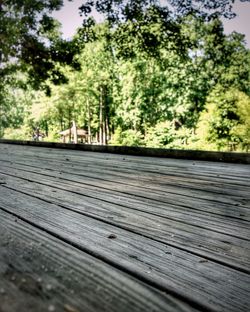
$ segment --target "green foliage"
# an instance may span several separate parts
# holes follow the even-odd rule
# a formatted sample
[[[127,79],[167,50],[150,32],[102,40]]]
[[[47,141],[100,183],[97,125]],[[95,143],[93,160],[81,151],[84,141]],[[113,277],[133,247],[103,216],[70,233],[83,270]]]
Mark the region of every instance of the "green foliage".
[[[162,122],[158,123],[155,127],[151,127],[147,130],[146,139],[145,137],[146,146],[149,147],[165,147],[169,144],[171,144],[174,140],[174,134],[172,130],[173,126],[172,126],[171,122],[167,121],[168,122]]]
[[[123,130],[119,127],[118,127],[115,132],[112,140],[110,143],[113,145],[133,146],[142,146],[145,144],[143,140],[143,135],[138,131],[130,129],[125,131],[121,131]]]
[[[150,127],[147,131],[145,138],[146,146],[149,147],[173,148],[184,149],[189,147],[192,137],[192,131],[186,127],[177,127],[176,120],[171,121],[163,122],[158,123],[155,127]]]
[[[55,66],[58,62],[62,64],[69,64],[76,68],[80,66],[72,59],[77,50],[77,46],[75,42],[65,41],[61,39],[61,34],[59,30],[60,24],[49,15],[54,10],[59,10],[63,3],[63,0],[48,0],[44,1],[38,0],[26,0],[22,1],[14,0],[9,0],[0,3],[0,31],[1,29],[0,44],[1,48],[0,53],[0,76],[4,77],[14,70],[21,70],[26,72],[33,87],[37,89],[42,86],[49,92],[48,86],[44,82],[50,80],[56,84],[66,81],[64,74]]]
[[[187,0],[183,1],[177,0],[160,1],[156,0],[100,0],[92,1],[87,1],[79,8],[82,15],[86,16],[83,24],[84,26],[84,31],[87,35],[91,34],[90,38],[93,38],[91,30],[93,25],[93,21],[90,16],[94,10],[104,15],[105,19],[114,30],[112,34],[112,38],[116,44],[116,49],[119,56],[127,58],[135,57],[138,51],[143,52],[149,55],[158,55],[160,47],[171,46],[171,50],[175,50],[180,54],[185,56],[187,48],[185,40],[182,36],[180,19],[181,21],[183,17],[194,16],[205,21],[209,21],[222,16],[226,18],[231,18],[236,15],[232,10],[232,5],[235,0],[221,0],[217,1],[205,0]],[[250,0],[241,0],[242,2]]]
[[[58,141],[60,131],[71,127],[74,122],[89,133],[88,143],[191,149],[216,149],[227,150],[233,146],[240,150],[246,150],[249,143],[250,52],[245,48],[243,35],[235,33],[226,36],[218,16],[230,11],[230,1],[220,1],[217,7],[206,1],[206,7],[202,5],[199,11],[194,10],[196,1],[186,2],[170,1],[176,9],[174,13],[160,6],[154,1],[113,1],[99,1],[99,12],[107,13],[105,23],[97,24],[89,18],[77,33],[72,42],[61,41],[58,25],[46,15],[48,7],[43,7],[46,13],[39,25],[39,32],[28,33],[28,40],[17,45],[21,55],[17,54],[18,62],[27,72],[25,79],[15,76],[15,66],[11,69],[10,64],[1,68],[4,83],[0,84],[1,108],[1,131],[5,130],[5,137],[30,138],[36,129],[45,135],[46,140]],[[39,85],[44,82],[50,93],[50,98],[42,91],[34,92],[35,82]],[[88,11],[98,2],[87,3],[81,8]],[[49,44],[44,44],[43,39],[49,40]],[[35,13],[34,21],[39,17]],[[18,127],[22,130],[12,130]]]
[[[11,128],[6,128],[4,131],[4,137],[5,139],[18,140],[30,140],[31,138],[31,134],[30,136],[29,130],[26,126],[22,126],[22,127],[17,129]]]
[[[249,150],[250,144],[250,97],[245,94],[241,92],[238,92],[237,95],[237,104],[236,102],[237,108],[237,113],[239,117],[239,122],[234,128],[232,131],[234,136],[235,137],[240,139],[242,148],[244,150]]]
[[[25,91],[19,86],[18,81],[16,75],[12,80],[12,87],[8,84],[0,86],[0,137],[3,136],[5,128],[11,127],[15,129],[19,127],[23,124],[29,108],[31,105],[31,94]]]
[[[197,132],[199,141],[203,141],[203,145],[206,141],[210,145],[212,142],[212,145],[220,150],[227,150],[231,144],[238,145],[238,148],[245,149],[249,143],[249,135],[250,119],[249,115],[250,109],[250,98],[244,93],[232,88],[228,90],[224,90],[221,86],[217,86],[213,91],[208,98],[206,108],[201,115],[197,128]]]

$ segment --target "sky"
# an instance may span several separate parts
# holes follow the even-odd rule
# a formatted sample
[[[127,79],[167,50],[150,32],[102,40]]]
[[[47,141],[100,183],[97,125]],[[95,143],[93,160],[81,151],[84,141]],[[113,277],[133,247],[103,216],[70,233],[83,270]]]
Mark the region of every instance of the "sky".
[[[62,28],[63,38],[67,39],[71,38],[74,34],[77,28],[81,26],[83,17],[80,17],[78,9],[84,2],[84,0],[74,0],[70,2],[64,0],[64,4],[63,8],[59,11],[53,13],[53,17],[59,20],[62,24]],[[237,15],[237,17],[231,20],[227,20],[223,19],[225,33],[228,34],[232,32],[232,31],[236,31],[245,35],[247,46],[250,50],[250,2],[240,2],[239,0],[235,0],[234,11]],[[97,19],[99,17],[95,16]]]

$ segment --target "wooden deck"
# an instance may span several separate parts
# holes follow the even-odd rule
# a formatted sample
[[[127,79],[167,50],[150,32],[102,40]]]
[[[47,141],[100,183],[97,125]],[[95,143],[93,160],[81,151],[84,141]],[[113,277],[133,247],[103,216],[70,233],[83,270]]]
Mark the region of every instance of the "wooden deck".
[[[250,311],[250,165],[187,160],[179,159],[130,156],[20,145],[0,144],[0,312],[27,311],[100,312],[104,311],[131,312],[222,311],[229,312]]]

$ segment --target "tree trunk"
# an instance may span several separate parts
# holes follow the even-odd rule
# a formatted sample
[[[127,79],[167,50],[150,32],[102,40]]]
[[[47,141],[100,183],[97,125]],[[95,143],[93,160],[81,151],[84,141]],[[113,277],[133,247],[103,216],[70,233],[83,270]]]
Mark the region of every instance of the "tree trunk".
[[[71,129],[71,113],[69,109],[68,114],[68,119],[69,133],[69,141],[68,139],[69,143],[71,143],[71,134],[72,136]]]
[[[78,141],[77,134],[77,129],[76,124],[74,119],[73,122],[73,137],[74,137],[73,141],[76,145]]]
[[[105,144],[107,145],[108,143],[109,138],[110,140],[110,135],[109,126],[108,115],[106,115],[105,124],[106,138]]]
[[[47,120],[45,120],[45,134],[47,138],[49,134],[49,129]]]
[[[105,85],[102,90],[103,90],[103,144],[106,145],[107,143],[107,129],[108,125],[107,120],[108,115],[107,110],[107,88]]]
[[[93,143],[91,141],[91,135],[92,137],[91,130],[91,116],[90,105],[89,100],[87,97],[87,101],[88,117],[88,144],[89,144]]]
[[[99,141],[100,145],[103,145],[103,89],[101,86],[100,91],[100,97],[99,114]]]

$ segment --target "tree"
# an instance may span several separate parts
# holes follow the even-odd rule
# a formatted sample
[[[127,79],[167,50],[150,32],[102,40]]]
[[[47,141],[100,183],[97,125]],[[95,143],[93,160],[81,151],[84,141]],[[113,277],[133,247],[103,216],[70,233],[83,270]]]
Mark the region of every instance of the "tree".
[[[208,21],[212,19],[217,18],[222,16],[226,18],[232,18],[237,15],[233,12],[233,5],[236,0],[218,0],[214,1],[208,0],[166,0],[174,8],[174,12],[177,16],[181,16],[181,17],[189,15],[194,15],[197,17],[201,17]],[[246,2],[250,0],[240,0],[242,2]]]
[[[46,118],[49,124],[49,128],[57,128],[57,132],[66,128],[70,128],[74,121],[80,127],[88,130],[89,138],[89,143],[91,143],[92,138],[96,137],[100,144],[106,144],[111,131],[112,123],[112,103],[113,70],[113,60],[112,53],[107,43],[105,34],[108,30],[105,24],[96,26],[94,30],[99,40],[81,45],[81,52],[77,57],[77,61],[81,66],[81,71],[72,71],[67,65],[60,69],[67,79],[67,83],[60,85],[50,85],[51,95],[48,99],[40,95],[40,100],[36,102],[36,106],[30,117],[41,125]],[[77,39],[80,45],[80,39],[76,37],[76,41]]]
[[[11,80],[11,84],[6,84],[1,86],[0,93],[0,137],[2,137],[4,133],[4,129],[11,127],[15,129],[19,127],[23,124],[24,120],[27,115],[29,109],[32,104],[32,97],[31,90],[27,88],[26,92],[18,82],[24,79],[23,74],[22,77],[17,77],[13,76]]]
[[[51,11],[60,9],[63,3],[63,0],[7,0],[5,1],[0,1],[0,85],[1,111],[3,115],[1,125],[2,133],[4,128],[13,125],[12,119],[16,117],[15,107],[19,103],[18,99],[10,101],[8,90],[15,89],[17,85],[25,90],[31,87],[36,89],[41,88],[45,89],[48,95],[50,93],[49,80],[56,84],[66,82],[66,78],[58,64],[70,64],[75,68],[79,68],[78,63],[74,61],[73,57],[77,50],[77,45],[72,41],[65,41],[61,39],[61,34],[59,30],[60,24],[50,16]]]
[[[55,83],[65,82],[65,78],[60,70],[57,68],[56,63],[71,64],[77,68],[77,64],[73,60],[73,56],[76,51],[76,45],[72,42],[68,42],[61,39],[60,35],[58,22],[53,19],[49,14],[54,10],[59,10],[64,2],[61,0],[7,0],[0,3],[0,31],[1,29],[0,44],[1,48],[0,55],[0,77],[4,77],[15,70],[21,70],[26,71],[29,75],[29,79],[33,86],[37,88],[45,81],[50,78]]]
[[[84,92],[86,100],[84,101],[88,103],[88,125],[89,132],[92,128],[94,134],[97,136],[100,144],[107,144],[109,138],[111,134],[113,126],[114,103],[113,100],[113,87],[116,83],[117,77],[115,71],[115,59],[113,42],[110,38],[110,29],[108,23],[103,23],[98,25],[92,26],[92,31],[93,37],[92,41],[84,44],[84,31],[78,31],[77,40],[83,43],[83,48],[79,58],[82,70],[78,75],[78,79],[82,79],[83,83],[82,91]],[[98,132],[97,129],[97,124],[98,126]]]
[[[237,113],[239,117],[239,122],[232,131],[235,138],[239,138],[241,145],[243,150],[249,151],[250,147],[250,96],[248,96],[244,93],[242,92],[238,92],[236,93],[237,99],[237,103],[236,101],[237,109]]]
[[[146,51],[151,55],[157,53],[158,49],[163,46],[166,42],[171,42],[171,49],[175,48],[180,53],[185,55],[186,47],[187,43],[181,35],[179,19],[182,19],[187,16],[191,15],[204,20],[208,21],[212,19],[221,17],[232,18],[235,14],[232,9],[233,0],[220,0],[216,1],[206,0],[168,0],[164,1],[152,0],[88,0],[79,8],[80,14],[85,16],[84,25],[86,37],[91,34],[90,30],[94,22],[90,15],[94,9],[99,13],[104,15],[105,19],[114,31],[112,35],[119,48],[119,53],[124,57],[129,57],[134,56],[134,45],[142,51]],[[243,2],[250,0],[239,0]]]
[[[24,120],[29,127],[37,125],[50,135],[71,126],[73,122],[88,131],[90,144],[92,138],[101,144],[105,144],[109,141],[113,144],[121,144],[155,146],[174,148],[226,148],[229,141],[247,145],[248,127],[247,117],[248,109],[244,110],[250,95],[249,83],[250,71],[250,55],[244,44],[243,36],[236,33],[226,36],[219,16],[229,11],[231,1],[219,1],[218,5],[211,1],[169,1],[175,9],[171,12],[167,7],[163,7],[156,1],[123,1],[88,1],[84,3],[89,6],[88,15],[92,7],[98,5],[98,11],[106,13],[107,20],[103,23],[96,25],[93,19],[86,19],[71,43],[77,44],[78,54],[68,63],[79,64],[81,69],[76,71],[65,65],[61,65],[51,57],[52,67],[64,77],[65,85],[52,84],[53,77],[60,78],[53,69],[48,71],[49,75],[45,82],[52,92],[50,98],[37,93],[30,116]],[[62,43],[56,27],[45,35],[52,39],[46,48],[51,52],[56,43]],[[23,68],[29,70],[33,67],[19,58],[19,64],[26,64]],[[5,100],[5,112],[10,102]],[[58,54],[65,49],[58,48]],[[201,5],[198,11],[196,4]]]
[[[207,0],[166,0],[161,2],[165,4],[160,5],[159,1],[155,0],[124,0],[88,0],[79,8],[81,13],[87,16],[91,13],[93,9],[100,13],[105,14],[106,19],[112,23],[115,23],[119,20],[126,21],[131,20],[135,20],[143,15],[141,13],[151,6],[158,7],[162,7],[165,11],[170,12],[175,16],[186,16],[191,14],[196,16],[210,19],[216,17],[223,16],[227,18],[231,18],[235,16],[232,6],[235,0],[219,0],[215,1]],[[250,0],[240,0],[242,3]]]
[[[201,136],[200,139],[216,145],[218,149],[234,149],[241,146],[241,149],[245,149],[249,148],[249,141],[250,121],[249,117],[250,105],[250,97],[244,93],[232,87],[228,89],[224,89],[222,85],[218,85],[211,93],[208,98],[206,108],[201,115],[201,117],[198,126],[198,134]]]

